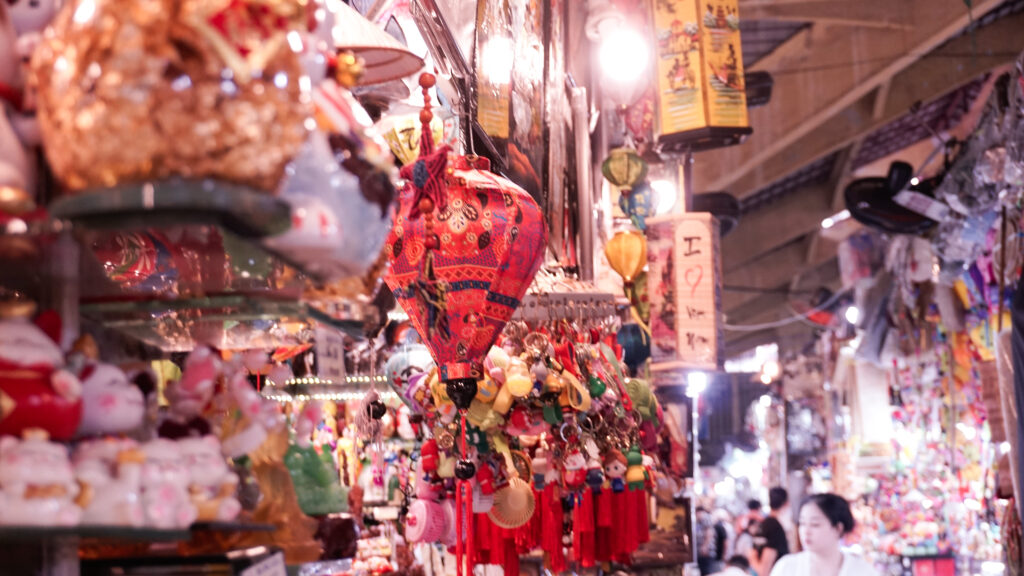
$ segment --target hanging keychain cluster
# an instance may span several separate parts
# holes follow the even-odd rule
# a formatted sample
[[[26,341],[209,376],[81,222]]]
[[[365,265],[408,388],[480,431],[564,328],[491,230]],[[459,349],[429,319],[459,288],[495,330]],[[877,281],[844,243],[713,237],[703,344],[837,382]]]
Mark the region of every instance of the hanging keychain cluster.
[[[390,264],[385,280],[436,362],[434,370],[390,382],[406,403],[423,418],[429,437],[423,444],[413,492],[403,523],[409,542],[441,542],[457,555],[457,574],[469,573],[476,564],[501,564],[507,573],[518,573],[518,555],[538,547],[544,551],[551,570],[563,571],[571,560],[585,567],[612,560],[628,562],[631,553],[648,538],[647,496],[650,474],[644,464],[643,447],[656,441],[659,407],[645,383],[624,378],[614,347],[613,331],[582,329],[564,320],[541,327],[509,322],[539,268],[547,241],[543,215],[531,197],[515,184],[490,172],[486,158],[452,155],[447,146],[434,147],[429,92],[436,80],[426,73],[419,80],[425,94],[419,159],[402,171],[406,182],[387,247]]]
[[[564,319],[532,327],[520,322],[508,324],[500,343],[489,351],[474,395],[465,410],[459,409],[435,369],[392,382],[401,398],[423,417],[431,436],[423,444],[414,495],[405,520],[407,538],[413,542],[441,542],[459,552],[459,542],[465,542],[463,553],[471,564],[499,564],[516,573],[520,555],[535,549],[543,550],[549,570],[563,571],[572,563],[585,568],[609,561],[629,563],[631,553],[648,540],[647,493],[653,482],[651,466],[658,442],[657,428],[663,418],[659,406],[646,382],[625,377],[614,346],[614,332],[598,327],[587,329]],[[455,513],[465,508],[468,488],[472,515]]]

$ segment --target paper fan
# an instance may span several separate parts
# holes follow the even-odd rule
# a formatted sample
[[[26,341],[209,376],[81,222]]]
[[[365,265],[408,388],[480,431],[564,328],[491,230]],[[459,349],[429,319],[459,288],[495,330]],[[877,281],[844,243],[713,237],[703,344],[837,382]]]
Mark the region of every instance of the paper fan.
[[[507,486],[500,488],[494,495],[494,503],[488,515],[492,521],[500,527],[507,529],[515,529],[527,523],[533,515],[535,507],[535,502],[531,486],[518,477],[512,477]]]

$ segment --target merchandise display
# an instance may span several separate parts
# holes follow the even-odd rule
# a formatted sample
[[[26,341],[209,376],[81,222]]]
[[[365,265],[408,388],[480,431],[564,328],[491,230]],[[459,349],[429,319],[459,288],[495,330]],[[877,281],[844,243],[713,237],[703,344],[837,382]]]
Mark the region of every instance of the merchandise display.
[[[520,574],[725,574],[763,563],[759,527],[769,502],[791,549],[813,557],[834,544],[892,576],[1021,574],[1021,465],[1024,296],[1016,297],[1024,262],[1024,59],[1014,35],[1024,18],[1012,2],[915,0],[890,15],[862,6],[696,0],[6,0],[0,14],[0,573],[48,576],[175,574],[346,576],[516,576]],[[836,543],[798,525],[806,496],[827,492],[813,503],[838,532]]]

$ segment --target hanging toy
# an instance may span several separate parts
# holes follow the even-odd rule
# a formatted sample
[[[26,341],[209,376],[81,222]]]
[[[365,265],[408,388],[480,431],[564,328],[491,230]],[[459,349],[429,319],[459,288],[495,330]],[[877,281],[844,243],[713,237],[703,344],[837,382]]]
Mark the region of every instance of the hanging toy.
[[[616,449],[611,449],[605,457],[605,474],[614,493],[620,493],[624,491],[626,486],[625,480],[628,464],[627,457],[620,451]]]
[[[586,469],[586,459],[582,452],[579,448],[573,448],[565,457],[562,474],[562,483],[567,490],[574,491],[582,488],[585,484],[587,472]]]
[[[647,478],[647,472],[643,465],[643,456],[637,447],[633,447],[626,455],[626,459],[628,467],[625,474],[625,481],[628,486],[629,490],[643,490],[645,486]]]

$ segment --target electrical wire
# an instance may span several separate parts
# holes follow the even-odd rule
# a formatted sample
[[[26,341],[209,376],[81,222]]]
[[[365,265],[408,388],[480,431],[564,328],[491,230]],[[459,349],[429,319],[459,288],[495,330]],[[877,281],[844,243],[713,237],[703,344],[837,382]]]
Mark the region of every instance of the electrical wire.
[[[784,326],[804,320],[817,313],[828,309],[842,298],[847,292],[841,291],[834,294],[821,304],[802,314],[782,319],[776,321],[757,324],[741,325],[723,324],[723,329],[728,331],[737,332],[755,332]]]

